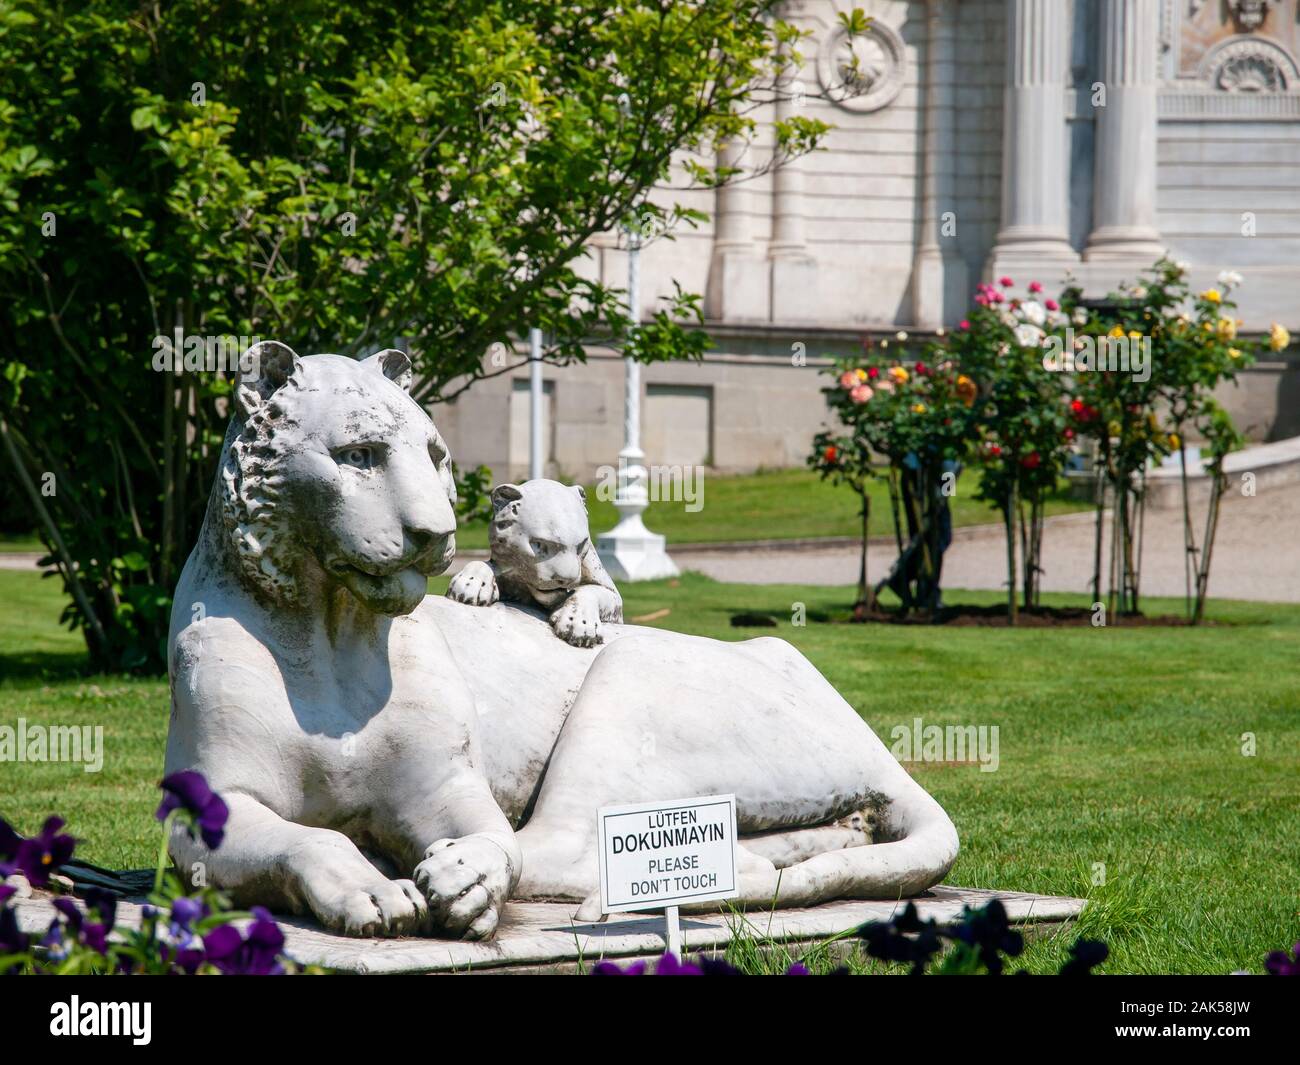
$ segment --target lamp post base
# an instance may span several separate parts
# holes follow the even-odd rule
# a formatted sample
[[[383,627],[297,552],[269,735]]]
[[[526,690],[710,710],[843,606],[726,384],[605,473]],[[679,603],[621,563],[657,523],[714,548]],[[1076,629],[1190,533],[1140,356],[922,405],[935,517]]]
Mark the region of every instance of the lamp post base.
[[[666,538],[647,529],[642,520],[640,507],[633,512],[623,511],[623,516],[615,528],[597,538],[597,551],[604,568],[616,582],[631,582],[679,576],[679,570],[666,551]]]

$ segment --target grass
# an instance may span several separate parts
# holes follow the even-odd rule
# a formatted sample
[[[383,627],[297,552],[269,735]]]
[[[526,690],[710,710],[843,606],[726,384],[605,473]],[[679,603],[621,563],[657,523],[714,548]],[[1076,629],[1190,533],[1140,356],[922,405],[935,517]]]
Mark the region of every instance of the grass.
[[[647,525],[676,544],[862,535],[858,496],[848,487],[834,485],[806,469],[780,469],[745,475],[704,475],[700,509],[688,511],[684,502],[652,502],[645,515]],[[961,490],[952,499],[952,519],[957,526],[1001,521],[1000,514],[990,506],[972,499],[976,477],[969,473],[959,483]],[[872,535],[888,535],[892,532],[887,485],[877,482],[871,487]],[[587,485],[592,534],[608,531],[617,523],[617,513],[611,501],[599,498],[594,486]],[[488,543],[485,523],[463,524],[456,537],[461,548],[485,548]],[[1068,499],[1060,492],[1048,501],[1047,514],[1088,509],[1088,504]]]
[[[804,651],[889,744],[892,729],[913,723],[999,726],[1000,767],[987,774],[976,767],[918,763],[909,768],[953,816],[964,844],[948,883],[1090,898],[1081,921],[1036,935],[1022,963],[1034,972],[1053,972],[1078,934],[1106,939],[1113,953],[1102,972],[1123,973],[1261,971],[1264,954],[1300,939],[1294,864],[1300,849],[1300,717],[1293,669],[1300,646],[1300,607],[1215,601],[1209,613],[1218,624],[1201,629],[943,629],[788,622],[796,601],[812,616],[841,614],[852,598],[849,589],[724,585],[690,574],[677,581],[632,585],[624,590],[629,617],[669,610],[655,625],[728,640],[754,634],[729,626],[735,611],[762,611],[782,619],[777,632]],[[107,754],[101,774],[64,764],[0,765],[0,813],[30,833],[50,811],[65,815],[87,858],[116,868],[150,865],[157,842],[154,810],[168,718],[165,681],[81,676],[81,641],[54,623],[61,605],[56,584],[28,573],[0,571],[0,722],[103,724]],[[998,592],[948,593],[953,602],[992,603]],[[751,968],[763,966],[753,942],[732,951]],[[1182,601],[1151,601],[1149,612],[1179,613]],[[1244,735],[1254,736],[1255,755],[1242,754]],[[825,950],[809,960],[829,967],[833,954]],[[1068,596],[1045,596],[1049,603],[1068,605]]]
[[[39,539],[32,533],[10,533],[0,532],[0,554],[11,553],[44,552],[45,548]]]

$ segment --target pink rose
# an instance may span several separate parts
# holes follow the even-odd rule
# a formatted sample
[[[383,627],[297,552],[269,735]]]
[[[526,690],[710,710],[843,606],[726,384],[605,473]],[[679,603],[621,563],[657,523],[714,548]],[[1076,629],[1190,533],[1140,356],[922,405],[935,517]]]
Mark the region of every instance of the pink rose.
[[[853,371],[845,371],[839,378],[840,385],[845,389],[852,389],[858,383],[858,379]]]
[[[959,328],[962,330],[970,330],[970,324],[969,320],[963,319],[960,323]]]
[[[1044,287],[1037,281],[1032,281],[1027,288],[1030,293],[1041,293]]]
[[[1009,288],[1013,286],[1014,282],[1009,276],[1004,276],[999,279],[999,285],[1005,288]]]
[[[859,405],[865,403],[871,399],[874,393],[871,387],[865,384],[859,384],[852,388],[850,392],[850,398],[852,402]]]
[[[1059,310],[1059,303],[1053,299],[1049,298],[1044,301],[1044,305],[1048,311],[1054,312]]]

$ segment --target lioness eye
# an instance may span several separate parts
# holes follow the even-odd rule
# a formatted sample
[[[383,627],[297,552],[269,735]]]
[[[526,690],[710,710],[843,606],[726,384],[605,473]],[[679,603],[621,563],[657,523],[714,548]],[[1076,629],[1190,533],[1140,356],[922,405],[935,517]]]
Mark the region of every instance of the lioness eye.
[[[371,449],[366,447],[350,447],[339,453],[338,457],[339,463],[361,469],[371,469],[373,458]]]

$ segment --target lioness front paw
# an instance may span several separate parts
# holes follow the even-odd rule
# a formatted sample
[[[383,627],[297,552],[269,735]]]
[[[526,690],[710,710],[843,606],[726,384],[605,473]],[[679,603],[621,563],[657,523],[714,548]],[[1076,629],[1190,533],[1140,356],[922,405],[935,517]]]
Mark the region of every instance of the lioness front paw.
[[[492,937],[499,922],[501,909],[509,894],[512,883],[510,859],[503,848],[491,840],[481,836],[468,836],[458,839],[442,839],[429,846],[423,861],[416,867],[414,879],[428,903],[431,922],[435,927],[467,940],[484,940]]]
[[[323,875],[318,884],[308,886],[307,899],[310,909],[327,929],[349,936],[372,937],[419,935],[428,925],[428,908],[425,899],[411,880],[388,880],[376,872],[372,875],[344,878],[339,881]]]
[[[448,597],[465,604],[479,606],[488,606],[499,601],[499,592],[494,572],[488,563],[480,561],[471,561],[451,580],[447,593]]]
[[[591,647],[603,641],[599,609],[583,600],[576,595],[571,597],[550,616],[550,624],[557,635],[572,645],[580,647]]]

